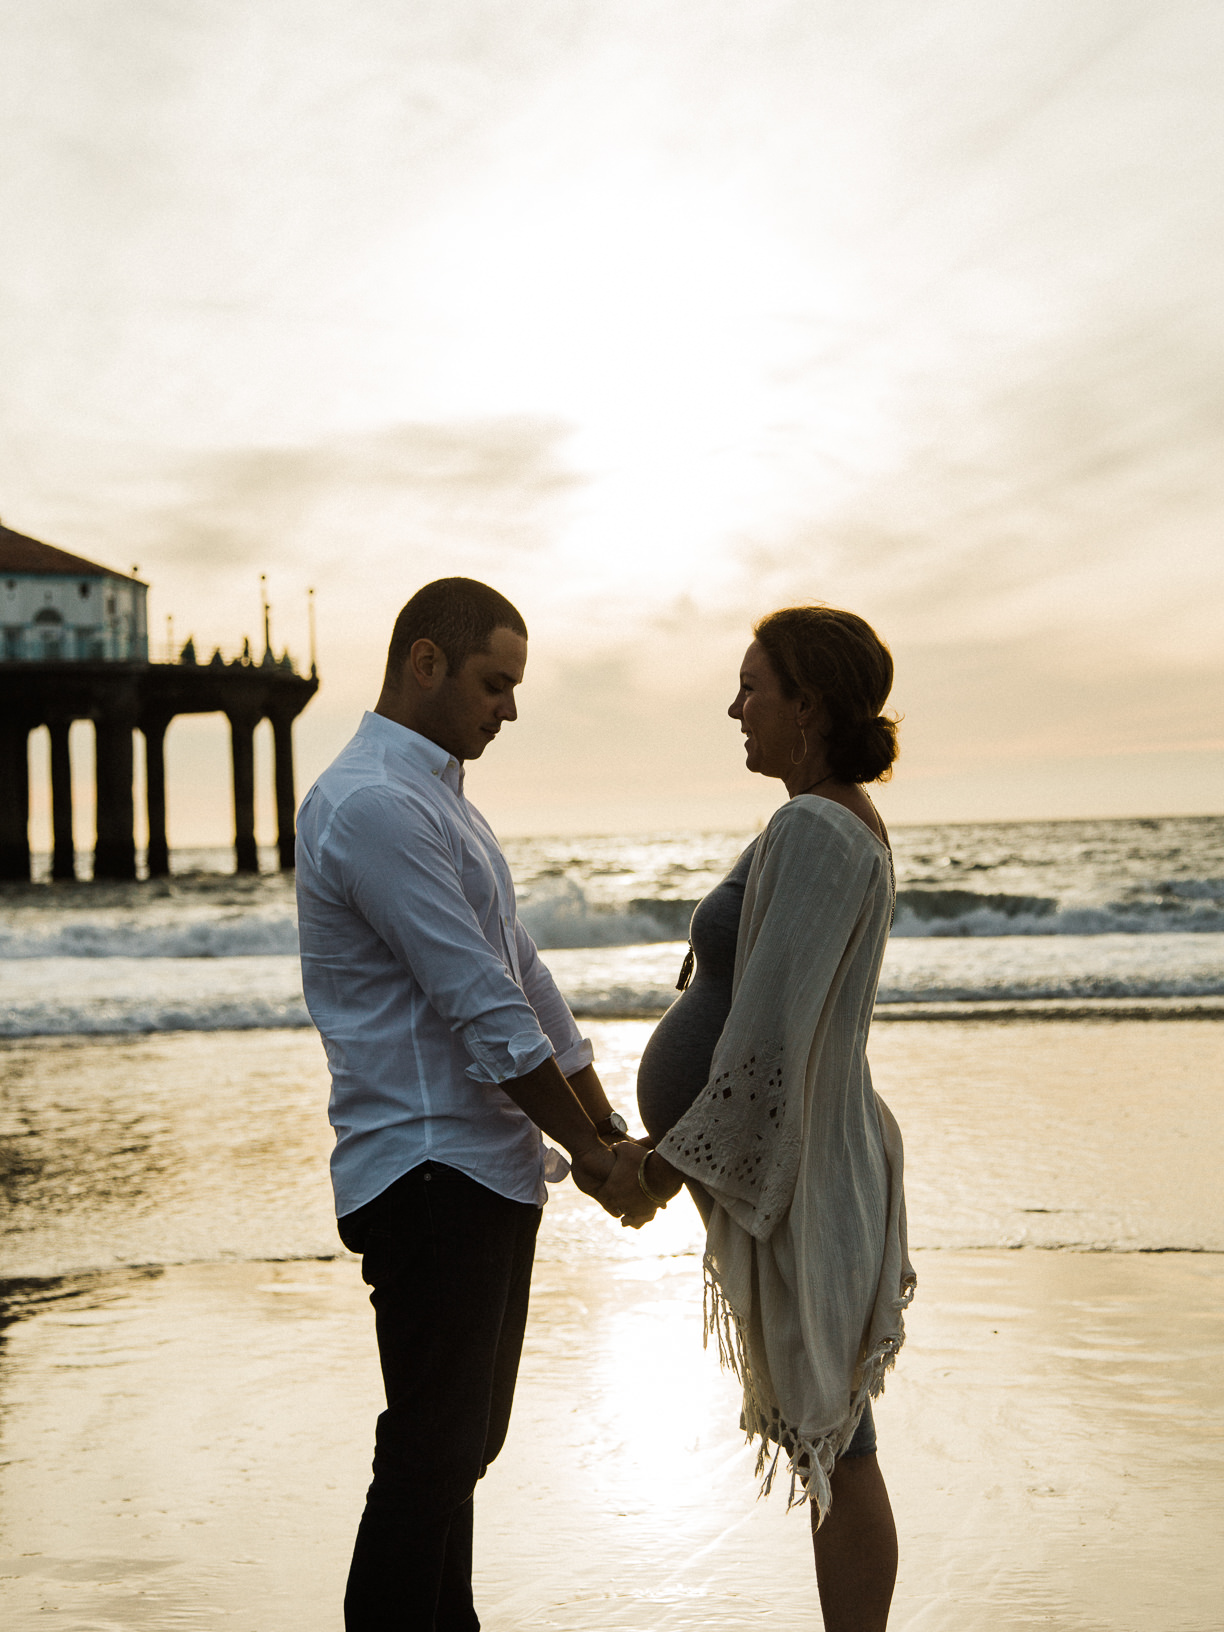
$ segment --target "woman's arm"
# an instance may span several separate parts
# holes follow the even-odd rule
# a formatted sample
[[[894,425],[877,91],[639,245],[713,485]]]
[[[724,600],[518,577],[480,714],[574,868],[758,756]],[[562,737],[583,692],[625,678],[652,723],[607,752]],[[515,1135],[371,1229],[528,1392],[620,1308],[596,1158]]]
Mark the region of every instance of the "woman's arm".
[[[659,1207],[665,1206],[679,1191],[685,1181],[681,1172],[656,1150],[650,1149],[646,1153],[638,1169],[639,1184],[648,1199]]]

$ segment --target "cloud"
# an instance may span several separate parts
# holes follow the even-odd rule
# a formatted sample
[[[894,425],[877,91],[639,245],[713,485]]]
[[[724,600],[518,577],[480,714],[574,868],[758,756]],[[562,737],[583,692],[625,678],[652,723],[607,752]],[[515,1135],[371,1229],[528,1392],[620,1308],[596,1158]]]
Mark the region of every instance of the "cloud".
[[[526,418],[511,417],[465,423],[392,426],[363,434],[338,435],[311,445],[222,450],[194,456],[180,468],[177,499],[145,523],[164,539],[158,551],[171,566],[201,563],[211,568],[260,560],[331,565],[349,558],[356,543],[378,550],[377,533],[430,548],[459,541],[474,554],[538,549],[548,541],[546,513],[577,481],[559,458],[564,428]]]
[[[122,550],[145,562],[159,616],[173,612],[181,638],[189,623],[200,645],[234,646],[252,627],[258,573],[267,573],[273,600],[303,605],[307,585],[318,590],[320,633],[333,661],[368,643],[372,616],[380,629],[419,583],[452,572],[509,581],[532,573],[555,537],[558,511],[579,480],[564,461],[565,427],[524,416],[406,426],[321,438],[310,445],[226,449],[158,461],[155,484],[148,482],[125,510]],[[287,628],[302,651],[304,616],[293,615]],[[236,623],[235,603],[246,606],[246,628]]]
[[[820,598],[866,604],[901,637],[940,644],[1045,632],[1098,644],[1130,631],[1117,665],[1132,661],[1137,648],[1164,653],[1218,654],[1224,563],[1215,544],[1224,497],[1224,373],[1220,346],[1191,310],[1149,312],[1144,320],[1098,322],[1059,336],[1015,363],[980,380],[949,381],[945,400],[928,388],[923,422],[906,425],[903,448],[892,467],[860,472],[859,486],[827,512],[795,525],[787,536],[739,545],[742,575],[765,600]]]

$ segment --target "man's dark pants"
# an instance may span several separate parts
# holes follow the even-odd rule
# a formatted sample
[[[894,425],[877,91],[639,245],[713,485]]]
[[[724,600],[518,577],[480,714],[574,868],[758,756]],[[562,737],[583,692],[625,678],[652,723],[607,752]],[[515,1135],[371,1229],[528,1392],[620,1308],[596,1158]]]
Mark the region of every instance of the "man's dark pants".
[[[430,1162],[404,1175],[373,1201],[338,1222],[344,1245],[363,1256],[362,1273],[370,1287],[387,1404],[377,1423],[373,1476],[357,1535],[345,1598],[346,1632],[478,1632],[471,1591],[473,1490],[477,1481],[500,1450],[507,1432],[528,1305],[530,1278],[541,1208],[505,1199],[455,1169]]]

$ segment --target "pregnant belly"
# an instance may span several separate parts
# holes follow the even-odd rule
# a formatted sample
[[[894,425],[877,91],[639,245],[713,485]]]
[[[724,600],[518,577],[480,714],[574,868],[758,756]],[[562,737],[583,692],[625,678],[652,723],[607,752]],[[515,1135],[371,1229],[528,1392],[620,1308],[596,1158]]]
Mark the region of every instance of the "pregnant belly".
[[[707,1082],[713,1053],[731,1005],[731,983],[697,978],[668,1011],[654,1031],[644,1051],[638,1073],[638,1107],[643,1124],[653,1139],[661,1139],[688,1109]]]

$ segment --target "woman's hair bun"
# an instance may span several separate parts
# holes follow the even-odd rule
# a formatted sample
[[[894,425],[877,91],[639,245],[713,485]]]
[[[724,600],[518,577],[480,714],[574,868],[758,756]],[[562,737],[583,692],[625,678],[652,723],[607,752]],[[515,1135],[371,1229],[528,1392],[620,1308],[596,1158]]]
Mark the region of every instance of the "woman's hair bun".
[[[867,783],[887,779],[898,753],[897,723],[884,716],[876,716],[866,720],[834,722],[828,735],[827,748],[830,769],[839,780],[860,783]]]
[[[855,614],[822,605],[783,608],[757,621],[754,636],[768,655],[787,696],[807,695],[823,704],[829,721],[826,743],[829,769],[839,780],[860,783],[887,780],[898,753],[897,722],[881,714],[893,681],[893,664],[888,648],[867,622]]]

